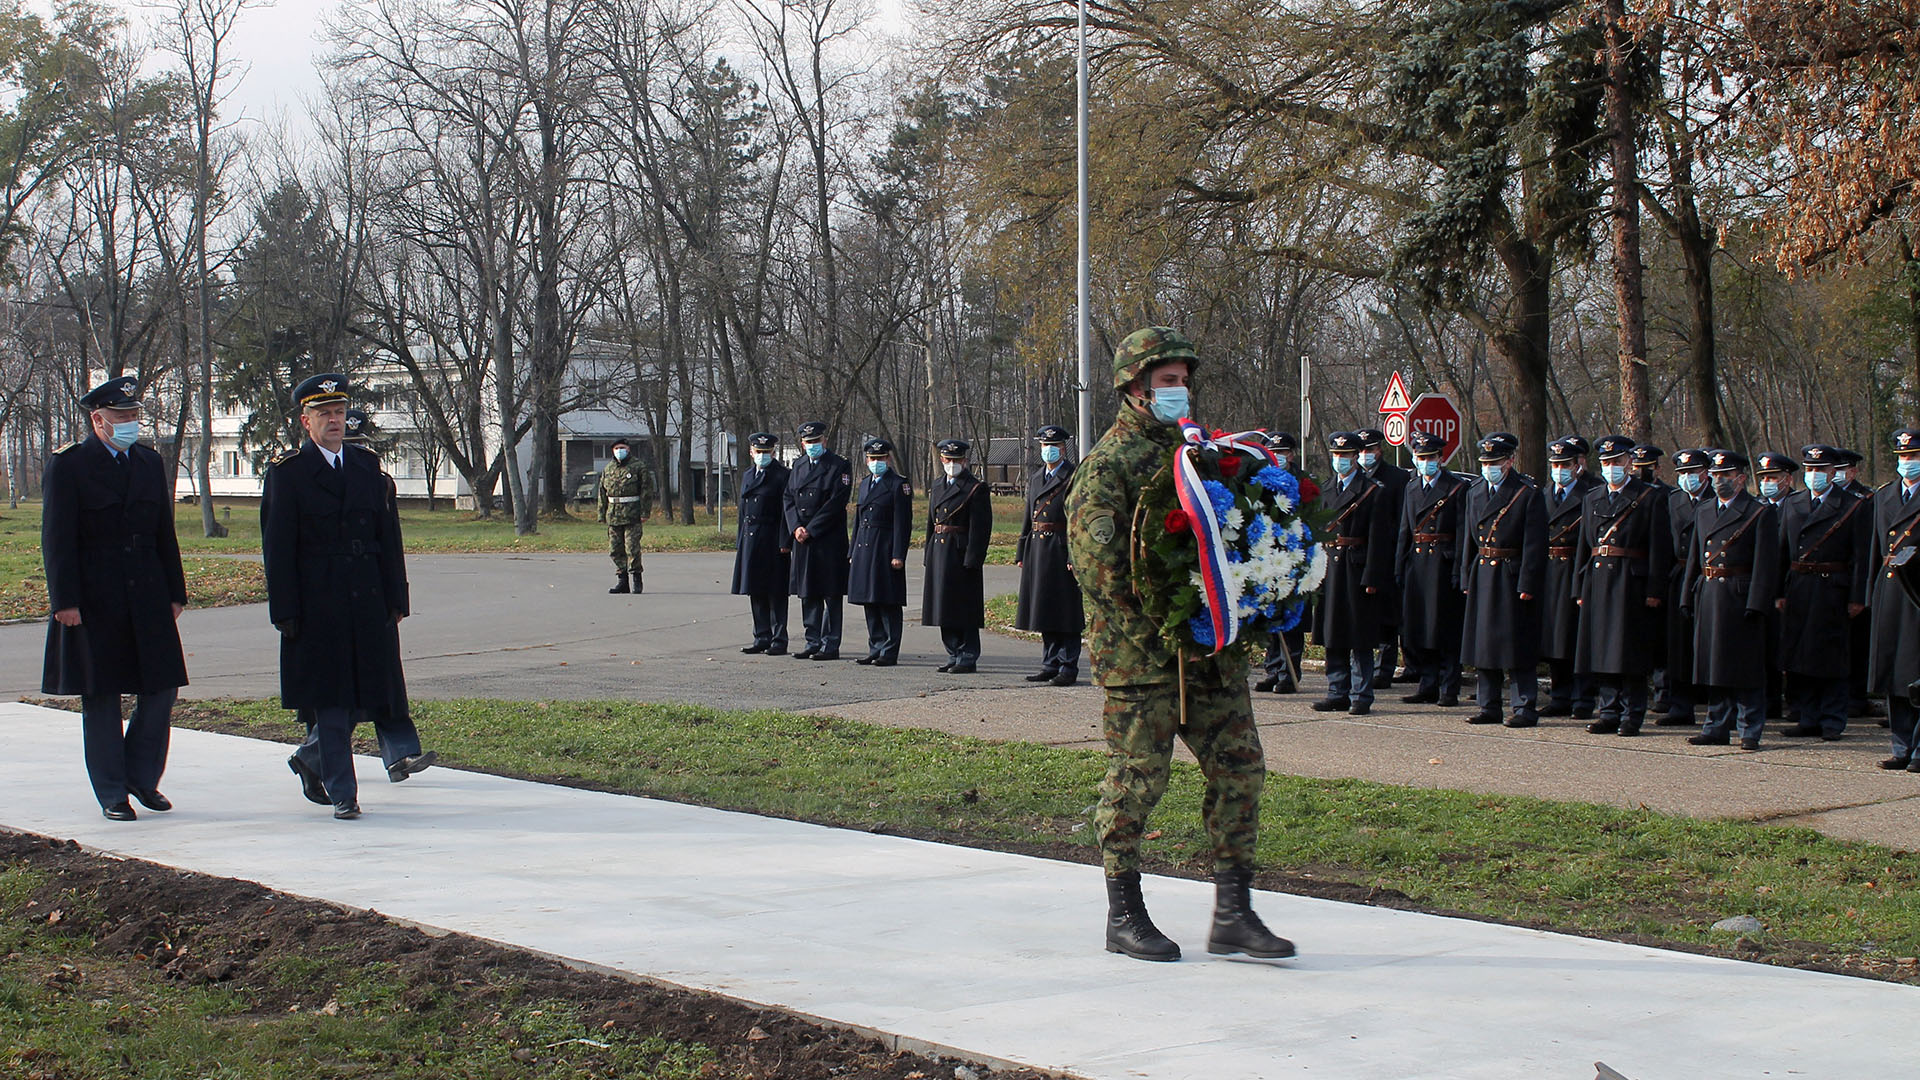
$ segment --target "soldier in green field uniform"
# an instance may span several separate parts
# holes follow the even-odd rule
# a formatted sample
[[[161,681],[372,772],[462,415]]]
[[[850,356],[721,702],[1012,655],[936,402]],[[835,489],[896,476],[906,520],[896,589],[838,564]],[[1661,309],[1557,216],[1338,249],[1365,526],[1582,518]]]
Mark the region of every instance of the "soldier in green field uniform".
[[[1198,358],[1190,341],[1174,329],[1152,326],[1125,338],[1114,356],[1114,386],[1122,397],[1117,419],[1080,465],[1068,489],[1068,556],[1087,601],[1089,650],[1105,699],[1103,722],[1110,766],[1100,786],[1095,821],[1106,875],[1108,899],[1106,949],[1144,960],[1177,961],[1180,949],[1153,925],[1142,901],[1139,851],[1148,816],[1167,788],[1174,735],[1184,739],[1206,777],[1205,822],[1214,850],[1217,899],[1207,951],[1275,958],[1295,955],[1293,944],[1270,933],[1250,907],[1249,895],[1265,761],[1253,719],[1243,656],[1188,655],[1185,670],[1186,718],[1182,725],[1180,666],[1137,596],[1131,574],[1132,529],[1143,486],[1159,471],[1180,439],[1176,421],[1188,415],[1188,380]]]
[[[651,513],[653,497],[650,477],[644,467],[631,456],[631,444],[626,438],[614,440],[611,448],[614,459],[601,472],[598,499],[598,519],[608,525],[610,554],[619,579],[608,593],[642,593],[642,548],[643,522]]]

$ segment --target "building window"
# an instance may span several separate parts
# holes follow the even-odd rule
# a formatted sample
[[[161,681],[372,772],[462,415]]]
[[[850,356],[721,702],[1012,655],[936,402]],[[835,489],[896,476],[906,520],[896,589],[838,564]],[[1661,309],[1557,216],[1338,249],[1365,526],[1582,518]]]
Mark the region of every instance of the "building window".
[[[222,475],[230,477],[238,475],[239,461],[239,455],[236,450],[222,451]]]

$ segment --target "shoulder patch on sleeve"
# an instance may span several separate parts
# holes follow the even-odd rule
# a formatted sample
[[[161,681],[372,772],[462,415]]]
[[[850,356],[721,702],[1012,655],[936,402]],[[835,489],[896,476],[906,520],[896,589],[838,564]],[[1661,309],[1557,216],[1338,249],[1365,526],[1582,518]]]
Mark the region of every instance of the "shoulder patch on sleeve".
[[[1111,514],[1103,513],[1089,520],[1089,534],[1096,543],[1104,545],[1112,543],[1117,533],[1115,519]]]
[[[279,465],[291,460],[299,454],[298,448],[285,450],[271,459],[269,465]]]
[[[55,449],[52,453],[55,455],[63,454],[76,448],[82,444],[83,440],[74,440],[63,445]]]
[[[912,489],[910,483],[903,481],[900,487],[901,492],[906,495],[911,496],[912,494]]]

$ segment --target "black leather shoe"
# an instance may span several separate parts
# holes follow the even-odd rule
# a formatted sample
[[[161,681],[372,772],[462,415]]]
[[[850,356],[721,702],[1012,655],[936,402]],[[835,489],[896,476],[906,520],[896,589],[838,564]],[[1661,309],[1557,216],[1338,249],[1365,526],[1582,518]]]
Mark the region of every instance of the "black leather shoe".
[[[1473,725],[1488,725],[1499,724],[1503,721],[1501,714],[1496,711],[1480,711],[1469,717],[1466,722]]]
[[[896,658],[881,657],[872,660],[872,666],[877,667],[889,667],[896,666],[898,662]]]
[[[1756,738],[1742,738],[1740,745],[1741,750],[1747,752],[1754,752],[1760,749],[1760,739]]]
[[[1135,871],[1107,877],[1106,882],[1109,905],[1106,933],[1106,950],[1138,959],[1163,962],[1177,961],[1180,957],[1180,948],[1154,926],[1144,906],[1139,872]]]
[[[102,816],[109,820],[118,821],[131,821],[136,820],[136,815],[129,802],[124,799],[119,802],[102,807]]]
[[[1669,713],[1659,717],[1655,722],[1656,726],[1664,727],[1683,726],[1694,726],[1697,721],[1692,715],[1684,713]]]
[[[288,757],[287,762],[290,769],[300,780],[303,795],[308,801],[320,805],[331,805],[331,801],[326,794],[320,777],[296,755]]]
[[[1891,771],[1898,771],[1907,769],[1911,762],[1910,758],[1894,756],[1882,760],[1877,764],[1880,769]]]
[[[872,655],[868,655],[855,660],[856,665],[865,666],[873,664],[876,658]]]
[[[1412,694],[1402,696],[1400,699],[1403,703],[1414,704],[1437,703],[1438,699],[1437,695],[1426,692],[1417,692]]]
[[[1045,670],[1025,677],[1025,681],[1036,683],[1049,682],[1054,678],[1057,673],[1057,669],[1053,670]]]
[[[741,653],[750,655],[766,653],[768,650],[768,646],[759,644],[755,644],[740,649]]]
[[[1507,728],[1528,728],[1537,727],[1539,720],[1538,715],[1528,716],[1515,715],[1506,719],[1504,723]]]
[[[1823,735],[1823,729],[1818,725],[1810,725],[1802,723],[1779,732],[1783,737],[1806,738],[1817,737]]]
[[[1829,742],[1836,742],[1844,740],[1844,733],[1823,733],[1820,737],[1822,741]]]
[[[812,654],[809,659],[815,661],[835,661],[840,658],[840,654],[836,651],[820,651]]]
[[[1920,773],[1920,759],[1910,762],[1905,770],[1910,773]]]
[[[816,654],[818,650],[810,647],[809,648],[797,651],[792,654],[795,659],[810,659]]]
[[[429,750],[419,755],[405,757],[387,768],[390,781],[396,783],[403,781],[412,775],[433,766],[437,761],[437,752]]]
[[[1730,737],[1726,735],[1712,735],[1701,733],[1689,737],[1687,741],[1690,745],[1705,746],[1725,746],[1730,744]]]
[[[936,671],[940,673],[948,673],[952,671],[953,666],[950,662],[936,667]]]
[[[1348,709],[1349,715],[1360,716],[1370,715],[1370,703],[1355,703]]]
[[[1594,711],[1592,707],[1586,706],[1575,706],[1571,711],[1570,715],[1573,719],[1584,720],[1591,719],[1594,715]]]
[[[1299,692],[1298,688],[1292,681],[1282,681],[1274,688],[1273,693],[1278,694],[1295,694]]]
[[[1352,705],[1348,698],[1333,698],[1329,697],[1313,702],[1310,707],[1312,711],[1321,712],[1338,712],[1345,711]]]
[[[1457,696],[1449,695],[1437,697],[1435,702],[1439,707],[1448,708],[1453,708],[1458,707],[1460,703]]]
[[[1629,738],[1641,735],[1641,725],[1638,723],[1623,723],[1615,733],[1617,737]]]
[[[165,812],[173,809],[173,804],[157,789],[146,791],[135,789],[129,789],[132,796],[148,809],[157,812]]]
[[[1279,681],[1275,678],[1269,677],[1258,681],[1254,684],[1252,688],[1254,692],[1273,692]]]
[[[1589,724],[1586,729],[1588,733],[1597,735],[1617,733],[1621,728],[1620,720],[1615,719],[1601,719]]]
[[[1077,682],[1077,671],[1062,669],[1051,681],[1051,685],[1059,687],[1074,686]]]
[[[1554,703],[1550,703],[1538,709],[1538,715],[1543,718],[1566,716],[1571,715],[1573,711],[1570,706]]]
[[[340,820],[352,820],[361,817],[361,810],[356,801],[352,802],[334,804],[333,817]]]
[[[977,667],[973,663],[954,665],[948,669],[948,673],[957,675],[962,674],[972,674],[977,672]]]
[[[770,647],[765,650],[765,654],[769,656],[779,656],[787,654],[787,649],[783,647]]]

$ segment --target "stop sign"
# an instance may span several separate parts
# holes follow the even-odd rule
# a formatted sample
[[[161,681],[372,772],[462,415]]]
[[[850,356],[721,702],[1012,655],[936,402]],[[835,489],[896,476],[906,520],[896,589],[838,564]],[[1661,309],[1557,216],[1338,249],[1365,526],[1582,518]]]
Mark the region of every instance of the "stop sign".
[[[1443,462],[1449,460],[1458,449],[1462,439],[1462,425],[1460,412],[1448,396],[1440,393],[1426,393],[1416,400],[1406,414],[1409,431],[1425,431],[1446,440],[1440,457]]]

